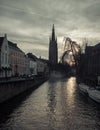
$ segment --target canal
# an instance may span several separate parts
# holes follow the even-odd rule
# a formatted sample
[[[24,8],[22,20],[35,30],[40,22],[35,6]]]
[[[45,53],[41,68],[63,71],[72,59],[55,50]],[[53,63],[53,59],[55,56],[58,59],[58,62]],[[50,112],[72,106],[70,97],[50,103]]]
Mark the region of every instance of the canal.
[[[32,90],[22,94],[15,98],[9,102],[0,106],[0,130],[100,130],[100,105],[94,102],[89,98],[79,92],[78,85],[77,85],[75,77],[72,77],[68,79],[56,80],[52,80],[48,81],[43,84],[38,88],[33,91]]]

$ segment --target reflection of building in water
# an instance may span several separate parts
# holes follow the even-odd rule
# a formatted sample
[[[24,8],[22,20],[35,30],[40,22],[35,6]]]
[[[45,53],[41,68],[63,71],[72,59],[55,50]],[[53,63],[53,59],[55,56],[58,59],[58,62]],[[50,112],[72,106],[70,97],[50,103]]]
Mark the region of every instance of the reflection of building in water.
[[[54,127],[55,129],[56,123],[55,125],[56,118],[56,114],[55,116],[56,112],[56,93],[55,88],[56,84],[54,83],[52,83],[50,82],[48,90],[48,111],[49,125],[49,129],[52,130]]]

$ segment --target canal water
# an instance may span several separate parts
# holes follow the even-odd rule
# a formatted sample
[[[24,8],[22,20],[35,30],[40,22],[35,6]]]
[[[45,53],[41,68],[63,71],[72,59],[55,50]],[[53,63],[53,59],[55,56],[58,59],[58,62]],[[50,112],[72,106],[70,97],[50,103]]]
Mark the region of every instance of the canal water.
[[[100,130],[100,105],[94,102],[88,97],[80,93],[76,82],[76,78],[75,77],[71,77],[71,78],[59,80],[51,80],[46,82],[40,86],[40,87],[33,91],[27,91],[27,93],[24,93],[13,99],[12,101],[8,102],[2,106],[0,106],[0,130]]]

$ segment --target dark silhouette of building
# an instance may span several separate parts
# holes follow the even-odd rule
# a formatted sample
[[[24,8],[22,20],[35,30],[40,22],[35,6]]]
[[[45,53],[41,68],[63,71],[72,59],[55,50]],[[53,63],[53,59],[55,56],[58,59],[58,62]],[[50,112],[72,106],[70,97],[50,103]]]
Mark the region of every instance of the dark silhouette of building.
[[[96,82],[96,80],[98,77],[99,75],[100,77],[100,43],[97,44],[93,46],[86,46],[85,53],[85,54],[81,56],[81,74],[84,79],[88,79],[88,82],[90,79],[92,83],[92,81]]]
[[[58,53],[57,42],[57,38],[55,38],[55,30],[54,25],[53,23],[52,34],[50,38],[49,45],[49,60],[50,64],[55,65],[58,63]]]
[[[84,67],[86,71],[87,76],[88,75],[99,76],[100,74],[100,56],[99,58],[100,54],[100,43],[99,43],[94,46],[86,46],[85,53],[85,62],[84,60],[85,64],[84,62]]]

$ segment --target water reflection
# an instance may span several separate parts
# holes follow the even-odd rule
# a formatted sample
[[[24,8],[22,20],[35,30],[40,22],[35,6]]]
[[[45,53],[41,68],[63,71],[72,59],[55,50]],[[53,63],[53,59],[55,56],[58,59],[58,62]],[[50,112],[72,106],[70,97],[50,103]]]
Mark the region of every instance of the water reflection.
[[[48,128],[51,130],[53,130],[55,128],[56,124],[55,125],[56,119],[56,102],[57,104],[56,97],[56,89],[55,91],[56,82],[51,82],[53,81],[49,82],[48,87],[48,104],[47,102],[48,106],[48,115],[49,123]]]
[[[2,116],[3,109],[1,110],[0,108],[0,116],[1,114],[0,121],[0,130],[69,130],[100,130],[100,104],[99,106],[95,103],[89,101],[87,97],[82,96],[78,91],[76,80],[74,77],[70,77],[72,78],[57,81],[57,80],[52,82],[52,81],[47,82],[42,85],[36,90],[31,93],[22,100],[21,101],[19,100],[11,105],[6,106],[6,110],[4,110],[4,114]],[[5,111],[10,108],[12,110],[10,111]],[[17,107],[12,107],[15,103]],[[5,113],[5,118],[3,118],[3,117]]]
[[[14,113],[14,111],[18,109],[23,102],[28,98],[29,98],[29,96],[32,92],[34,89],[31,89],[27,91],[22,94],[20,94],[12,99],[1,104],[0,105],[0,125],[1,125],[7,121],[7,119],[8,121],[12,113]]]
[[[71,109],[73,104],[74,104],[75,95],[74,95],[77,84],[76,82],[76,78],[74,77],[72,77],[68,79],[65,85],[65,92],[67,99],[66,97],[66,101],[67,105],[71,108],[68,109]]]

